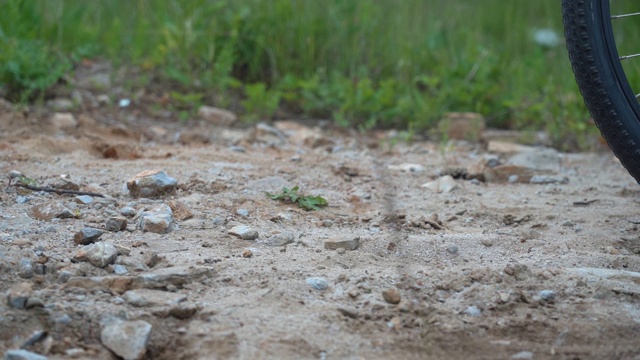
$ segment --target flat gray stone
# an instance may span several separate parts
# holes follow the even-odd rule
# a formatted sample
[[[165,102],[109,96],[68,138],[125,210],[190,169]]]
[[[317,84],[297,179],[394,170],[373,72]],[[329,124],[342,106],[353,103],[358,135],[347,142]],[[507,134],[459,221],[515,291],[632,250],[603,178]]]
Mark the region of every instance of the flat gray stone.
[[[139,288],[160,289],[165,288],[169,285],[180,287],[186,284],[202,279],[211,277],[214,273],[213,269],[202,267],[197,267],[177,266],[175,267],[163,268],[139,275],[134,281],[131,288]]]
[[[246,225],[237,225],[229,229],[229,234],[236,236],[242,239],[243,240],[254,240],[258,238],[259,236],[258,232],[250,227]]]
[[[138,289],[125,292],[122,296],[129,304],[139,307],[143,307],[167,305],[174,305],[182,302],[186,300],[187,296],[183,294],[174,293],[165,291],[148,289]]]
[[[9,350],[5,353],[4,360],[47,360],[48,357],[21,349],[12,349],[14,350]]]
[[[360,240],[359,236],[354,238],[334,238],[324,241],[324,248],[328,250],[335,250],[339,248],[343,248],[347,250],[355,250],[359,247]]]
[[[146,352],[146,348],[152,328],[151,324],[141,320],[135,321],[115,321],[103,327],[100,335],[100,339],[103,345],[116,354],[126,360],[135,360],[142,359]]]
[[[86,245],[96,242],[104,232],[103,230],[89,227],[84,227],[81,231],[77,232],[74,236],[74,243],[82,245]]]
[[[53,201],[33,206],[29,211],[29,215],[33,218],[41,220],[50,220],[54,218],[74,218],[75,216],[70,210],[61,203],[57,201]]]

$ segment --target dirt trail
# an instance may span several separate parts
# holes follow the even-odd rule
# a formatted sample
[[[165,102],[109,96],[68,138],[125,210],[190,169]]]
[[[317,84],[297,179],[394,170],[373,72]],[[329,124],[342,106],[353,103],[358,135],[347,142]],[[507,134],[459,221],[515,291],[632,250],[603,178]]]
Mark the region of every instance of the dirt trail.
[[[545,184],[488,182],[458,179],[454,191],[438,193],[421,186],[438,178],[439,171],[452,167],[471,168],[487,161],[486,152],[480,145],[459,142],[447,147],[427,142],[390,145],[387,132],[366,136],[284,122],[272,127],[232,128],[193,123],[189,129],[167,123],[106,121],[112,113],[75,113],[76,125],[50,125],[51,113],[19,115],[6,110],[0,117],[0,172],[5,179],[0,197],[0,291],[10,298],[0,304],[0,350],[16,349],[31,340],[24,348],[51,358],[110,359],[116,356],[104,346],[101,333],[110,322],[144,320],[152,326],[145,348],[147,359],[426,359],[640,359],[640,249],[638,200],[640,188],[610,154],[556,154],[560,164],[552,173],[569,181]],[[86,226],[103,228],[106,220],[130,206],[136,213],[178,199],[195,217],[175,222],[167,234],[140,231],[132,217],[125,231],[104,233],[99,240],[119,246],[116,262],[103,268],[73,259],[80,246],[73,242],[74,234]],[[56,184],[63,173],[83,189],[107,194],[89,204],[77,203],[74,197],[5,187],[11,170],[16,170],[45,186]],[[132,199],[123,184],[140,171],[159,168],[178,181],[177,193],[158,199]],[[302,192],[326,197],[330,206],[318,211],[307,211],[266,198],[265,191],[278,192],[283,187],[299,186]],[[58,201],[72,210],[75,218],[38,220],[31,215],[33,206]],[[258,231],[258,240],[243,240],[229,233],[239,223]],[[326,242],[360,239],[356,250],[327,250]],[[26,308],[12,305],[20,283],[26,283]],[[319,290],[310,285],[310,278],[324,278],[327,288]],[[497,154],[492,158],[507,162],[513,154]]]

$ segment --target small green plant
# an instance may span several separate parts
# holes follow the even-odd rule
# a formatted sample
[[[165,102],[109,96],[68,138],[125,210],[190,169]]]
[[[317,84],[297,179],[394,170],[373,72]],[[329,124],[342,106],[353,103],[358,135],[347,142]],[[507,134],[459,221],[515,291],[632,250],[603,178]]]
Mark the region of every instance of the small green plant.
[[[244,89],[247,98],[240,103],[245,109],[247,113],[246,119],[251,120],[270,119],[278,109],[281,97],[281,93],[276,90],[268,90],[263,82],[254,84],[246,85]]]
[[[58,55],[46,44],[42,41],[32,40],[0,38],[0,48],[4,49],[0,54],[0,83],[4,83],[7,87],[8,99],[16,101],[25,102],[43,95],[45,91],[58,82],[71,68],[71,62],[66,58]]]
[[[270,199],[294,203],[298,205],[301,208],[308,211],[313,210],[317,210],[328,205],[328,202],[323,198],[319,196],[312,196],[308,195],[306,196],[298,194],[299,187],[297,185],[291,189],[284,187],[283,188],[280,194],[274,194],[266,193],[267,197],[272,198]]]

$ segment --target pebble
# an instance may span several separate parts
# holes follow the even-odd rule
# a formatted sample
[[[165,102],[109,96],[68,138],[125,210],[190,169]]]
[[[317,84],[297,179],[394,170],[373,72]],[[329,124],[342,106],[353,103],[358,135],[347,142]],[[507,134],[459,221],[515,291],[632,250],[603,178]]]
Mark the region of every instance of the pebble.
[[[120,209],[120,214],[126,217],[131,217],[135,216],[136,212],[136,211],[133,207],[127,206]]]
[[[503,270],[505,274],[515,277],[516,280],[521,281],[525,280],[526,279],[532,275],[532,273],[530,269],[525,265],[521,264],[516,264],[512,265],[507,265]]]
[[[306,279],[306,283],[314,288],[314,289],[319,290],[324,290],[328,288],[329,284],[327,280],[323,278],[319,277],[310,277]]]
[[[146,170],[139,173],[129,180],[126,184],[128,190],[131,196],[137,198],[141,197],[146,198],[151,198],[160,197],[164,195],[170,194],[175,192],[177,185],[177,180],[169,176],[163,170]]]
[[[41,220],[50,220],[54,218],[75,218],[75,215],[66,207],[61,203],[57,201],[53,201],[42,204],[33,206],[29,211],[29,215],[33,218]]]
[[[424,166],[418,164],[406,163],[402,163],[404,164],[396,165],[389,165],[388,168],[389,170],[406,172],[407,173],[419,173],[424,171]]]
[[[27,303],[28,298],[32,295],[33,291],[33,284],[24,282],[14,285],[8,290],[6,295],[9,305],[14,308],[21,309],[25,308]]]
[[[249,210],[243,208],[236,210],[236,214],[237,214],[244,217],[248,217],[250,213]]]
[[[121,297],[128,303],[137,307],[146,307],[166,305],[175,305],[187,300],[187,296],[183,294],[165,291],[149,289],[137,289],[126,291]]]
[[[448,193],[458,188],[458,185],[455,179],[451,175],[447,175],[430,182],[428,182],[420,186],[430,190],[436,193]]]
[[[27,203],[31,199],[29,198],[25,196],[20,195],[15,198],[16,203],[21,204]]]
[[[33,266],[32,261],[26,258],[23,258],[20,260],[19,271],[18,273],[21,278],[32,278],[34,275],[34,270]]]
[[[561,159],[559,152],[551,148],[537,147],[526,151],[521,151],[510,158],[507,163],[509,164],[532,169],[540,170],[559,171]]]
[[[100,339],[103,345],[120,357],[126,360],[135,360],[142,359],[146,352],[146,348],[152,328],[151,324],[141,320],[135,321],[115,321],[103,327],[100,335]]]
[[[163,234],[170,232],[173,224],[172,209],[168,206],[163,204],[157,207],[156,207],[149,211],[143,212],[140,217],[139,228],[145,232],[149,232]]]
[[[28,298],[26,303],[25,306],[28,309],[34,308],[38,307],[41,308],[45,306],[44,302],[41,298],[32,296]]]
[[[115,216],[114,217],[110,217],[105,223],[105,227],[107,231],[116,232],[125,230],[127,226],[127,220],[125,217]]]
[[[120,264],[117,264],[113,265],[113,272],[118,275],[123,275],[128,273],[128,268],[127,270],[126,266]]]
[[[82,195],[74,197],[74,200],[76,203],[81,204],[87,205],[92,203],[94,201],[93,197],[92,197],[88,195]]]
[[[12,349],[7,351],[4,356],[3,360],[47,360],[48,357],[22,349]]]
[[[175,267],[161,268],[148,272],[142,274],[135,278],[131,286],[138,288],[163,289],[170,286],[181,287],[186,284],[205,278],[209,278],[213,276],[214,272],[212,269],[204,267],[174,266]]]
[[[472,306],[474,305],[467,307],[464,312],[466,314],[473,317],[477,317],[480,316],[482,311],[476,306]]]
[[[356,308],[343,306],[337,308],[338,312],[339,312],[344,316],[355,319],[359,316],[358,312]]]
[[[530,360],[534,358],[534,354],[532,352],[528,351],[522,351],[520,352],[515,354],[511,356],[511,359],[528,360]]]
[[[103,230],[95,228],[85,227],[74,235],[74,243],[81,245],[87,245],[96,242],[104,232]]]
[[[390,304],[399,304],[401,300],[401,296],[399,292],[394,288],[393,288],[382,291],[382,295],[385,301]]]
[[[190,219],[194,217],[194,213],[190,210],[186,204],[180,201],[172,200],[167,203],[173,213],[173,217],[179,221],[182,221]]]
[[[489,247],[493,246],[493,241],[490,239],[482,239],[481,242],[481,244],[485,246],[485,247]]]
[[[451,245],[447,247],[447,251],[451,254],[457,254],[459,250],[458,246],[454,245]]]
[[[569,182],[569,178],[562,176],[540,175],[536,175],[532,177],[531,178],[529,182],[532,184],[565,184]]]
[[[555,296],[555,292],[551,290],[541,290],[538,294],[538,296],[542,299],[546,301],[550,301],[554,300]]]
[[[242,254],[241,254],[243,258],[249,258],[253,257],[253,253],[250,249],[246,249],[244,250],[243,250]]]
[[[283,246],[294,242],[294,236],[292,233],[286,232],[284,233],[280,233],[268,238],[261,243],[265,244],[265,245],[274,247]]]
[[[169,313],[172,316],[178,319],[187,319],[192,317],[198,310],[198,306],[194,304],[181,302],[181,303],[175,305],[170,308]]]
[[[236,236],[242,239],[243,240],[256,240],[259,236],[258,232],[250,227],[245,225],[237,225],[233,227],[229,230],[229,234]]]
[[[114,263],[119,253],[116,247],[112,243],[99,242],[84,246],[75,253],[73,257],[74,261],[83,261],[88,262],[97,267],[103,268],[110,264]]]
[[[339,248],[343,248],[347,250],[356,250],[359,246],[360,241],[360,237],[353,238],[334,238],[324,241],[324,248],[327,250],[335,250]]]
[[[209,106],[201,106],[198,110],[198,116],[203,120],[210,122],[214,125],[219,126],[229,126],[237,121],[237,117],[234,113],[227,110],[222,109]]]

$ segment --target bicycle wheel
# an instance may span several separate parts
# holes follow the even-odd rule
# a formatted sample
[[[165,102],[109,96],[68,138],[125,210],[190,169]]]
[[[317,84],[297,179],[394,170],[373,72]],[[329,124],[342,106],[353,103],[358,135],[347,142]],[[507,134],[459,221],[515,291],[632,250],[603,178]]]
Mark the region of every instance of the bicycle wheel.
[[[624,166],[635,179],[640,183],[640,108],[638,98],[631,85],[622,62],[639,55],[633,54],[619,56],[622,36],[615,32],[612,22],[631,18],[640,14],[631,12],[612,16],[610,9],[610,0],[562,0],[563,19],[567,48],[577,83],[592,117],[609,146]],[[625,1],[632,5],[636,1]],[[640,32],[640,28],[636,28],[635,32]]]

